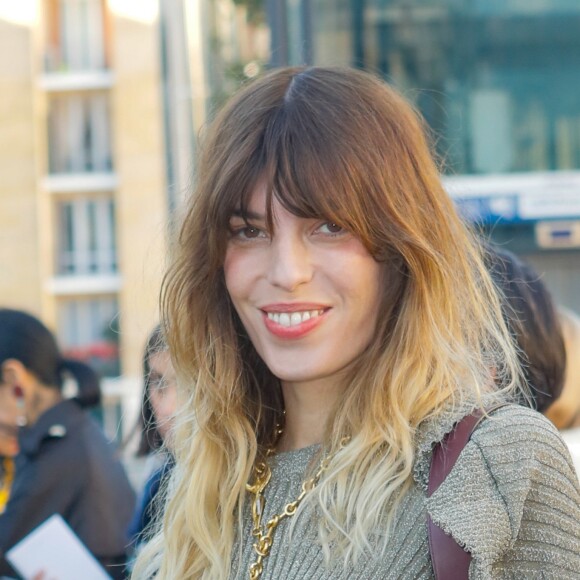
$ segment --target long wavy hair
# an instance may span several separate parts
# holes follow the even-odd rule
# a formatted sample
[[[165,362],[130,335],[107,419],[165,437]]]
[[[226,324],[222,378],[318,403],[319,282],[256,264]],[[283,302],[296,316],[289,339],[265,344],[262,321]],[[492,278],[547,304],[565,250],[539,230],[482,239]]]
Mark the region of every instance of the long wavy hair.
[[[398,501],[411,483],[418,426],[489,392],[502,399],[517,387],[520,371],[510,337],[503,323],[499,300],[482,260],[481,251],[443,190],[422,119],[398,92],[366,72],[336,68],[279,68],[243,88],[220,112],[205,135],[196,187],[185,215],[173,263],[165,279],[162,300],[167,337],[182,386],[183,405],[176,436],[177,467],[172,480],[162,528],[139,559],[134,577],[227,579],[233,546],[242,528],[246,485],[256,460],[272,442],[270,438],[284,405],[279,381],[258,356],[230,301],[224,280],[223,266],[231,213],[245,210],[256,187],[266,185],[269,205],[274,198],[296,216],[329,219],[355,234],[387,273],[374,340],[352,367],[347,385],[327,424],[322,450],[335,455],[318,486],[301,505],[320,508],[320,538],[326,554],[336,549],[346,561],[360,557],[372,530],[392,524]],[[341,449],[343,436],[351,436],[350,443]]]

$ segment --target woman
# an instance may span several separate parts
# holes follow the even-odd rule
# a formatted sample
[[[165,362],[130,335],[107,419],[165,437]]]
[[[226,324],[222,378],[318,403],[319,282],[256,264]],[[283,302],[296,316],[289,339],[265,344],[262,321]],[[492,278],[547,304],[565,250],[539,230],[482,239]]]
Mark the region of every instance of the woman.
[[[160,326],[157,326],[148,338],[143,358],[144,386],[141,412],[138,423],[141,435],[137,456],[142,457],[156,453],[156,466],[146,482],[128,531],[130,542],[138,549],[145,537],[160,507],[159,494],[163,482],[170,472],[173,462],[170,452],[173,419],[177,409],[177,390],[174,371],[168,349]]]
[[[134,507],[134,494],[122,467],[100,429],[84,409],[97,405],[100,400],[99,380],[93,370],[82,363],[65,359],[60,354],[54,337],[41,322],[29,314],[17,310],[0,309],[0,362],[2,387],[11,390],[18,404],[20,425],[25,425],[20,434],[21,453],[18,459],[12,493],[4,513],[0,518],[0,548],[3,554],[53,514],[60,514],[113,578],[120,578],[125,560],[126,529]],[[65,374],[71,374],[78,386],[78,395],[73,399],[64,399],[61,391]],[[13,573],[3,557],[0,563],[0,576]]]
[[[478,424],[449,477],[427,498],[431,452],[458,421],[479,407],[490,409],[517,394],[521,372],[495,291],[478,250],[443,189],[417,114],[391,88],[364,72],[343,69],[289,68],[276,70],[240,91],[217,117],[207,135],[199,170],[199,182],[183,224],[175,259],[164,287],[165,325],[179,384],[196,386],[180,392],[180,412],[175,441],[176,462],[162,529],[138,559],[135,578],[374,578],[433,578],[426,516],[471,552],[471,578],[572,577],[580,567],[579,488],[563,443],[549,422],[530,409],[506,405]]]

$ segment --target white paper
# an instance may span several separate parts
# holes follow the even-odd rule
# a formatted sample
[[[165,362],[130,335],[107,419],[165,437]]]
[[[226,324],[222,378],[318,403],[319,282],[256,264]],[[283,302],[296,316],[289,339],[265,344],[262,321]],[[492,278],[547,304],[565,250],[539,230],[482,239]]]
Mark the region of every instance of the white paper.
[[[6,558],[10,563],[26,580],[30,580],[40,572],[44,572],[44,578],[51,580],[111,580],[109,576],[59,514],[52,516],[23,539],[6,553]]]

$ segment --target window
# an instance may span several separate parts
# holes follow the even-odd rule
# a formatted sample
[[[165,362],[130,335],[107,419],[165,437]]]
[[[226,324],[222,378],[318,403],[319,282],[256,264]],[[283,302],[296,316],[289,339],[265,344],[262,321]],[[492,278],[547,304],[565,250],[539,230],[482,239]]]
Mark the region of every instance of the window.
[[[396,0],[367,0],[361,3],[343,0],[310,0],[314,64],[337,64],[349,62],[381,74],[414,101],[434,132],[440,157],[445,160],[445,169],[454,174],[484,174],[580,170],[580,102],[577,97],[580,87],[580,2],[576,0]],[[292,8],[297,0],[286,0],[290,22],[298,20]]]
[[[107,197],[99,197],[91,199],[77,199],[70,201],[59,202],[57,207],[58,231],[60,236],[59,245],[57,270],[59,274],[81,275],[102,274],[111,274],[117,271],[114,204],[113,200]]]
[[[117,299],[113,297],[101,297],[97,298],[68,299],[60,302],[58,310],[58,319],[59,339],[64,356],[85,362],[90,365],[103,376],[118,376],[120,371],[118,342],[119,332]]]
[[[50,174],[63,173],[96,172],[110,172],[112,167],[109,120],[109,105],[106,93],[97,93],[88,95],[77,94],[56,96],[50,99],[48,121],[49,168]]]
[[[45,11],[47,46],[45,67],[47,71],[76,71],[99,70],[107,66],[105,37],[106,29],[105,9],[103,0],[46,0]]]

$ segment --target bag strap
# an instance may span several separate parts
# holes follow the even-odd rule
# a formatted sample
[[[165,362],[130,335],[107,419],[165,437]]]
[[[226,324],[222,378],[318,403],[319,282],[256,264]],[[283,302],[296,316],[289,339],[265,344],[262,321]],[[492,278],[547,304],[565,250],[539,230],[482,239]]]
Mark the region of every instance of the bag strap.
[[[492,412],[505,405],[499,404],[487,410],[478,409],[458,422],[450,432],[434,448],[431,461],[427,497],[431,496],[439,487],[453,468],[461,452],[469,440],[473,432],[480,422]],[[467,580],[472,557],[470,553],[462,548],[451,535],[446,534],[441,528],[434,524],[429,514],[427,514],[427,521],[429,541],[429,549],[436,580]]]

